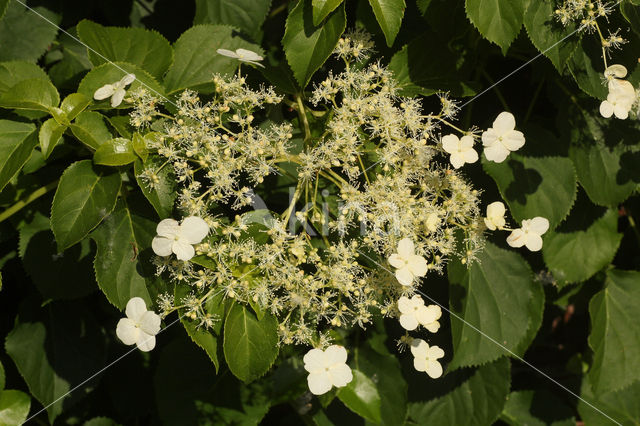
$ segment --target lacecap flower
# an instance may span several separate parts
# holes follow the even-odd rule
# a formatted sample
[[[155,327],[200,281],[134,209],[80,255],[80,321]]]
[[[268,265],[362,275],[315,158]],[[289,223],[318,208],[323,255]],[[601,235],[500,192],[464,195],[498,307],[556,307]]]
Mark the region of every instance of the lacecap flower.
[[[411,285],[415,277],[421,277],[425,276],[428,269],[426,260],[421,256],[415,254],[415,247],[413,241],[408,238],[404,238],[398,243],[397,252],[391,255],[388,259],[389,263],[396,269],[395,275],[401,285],[407,286]]]
[[[353,377],[351,370],[346,363],[347,357],[347,353],[344,347],[337,345],[331,345],[326,350],[312,349],[306,353],[303,359],[305,370],[309,372],[307,379],[309,390],[316,395],[321,395],[329,391],[333,386],[338,387],[343,387],[352,381]]]
[[[497,201],[488,205],[487,208],[486,216],[484,220],[486,227],[490,230],[503,229],[506,223],[504,215],[505,215],[506,209],[503,203],[499,201]]]
[[[441,364],[437,360],[444,357],[444,352],[439,346],[429,346],[423,339],[413,339],[411,343],[411,351],[414,357],[414,366],[417,371],[425,372],[432,378],[438,378],[442,375],[443,371]]]
[[[111,106],[115,108],[120,105],[126,93],[125,88],[134,81],[135,81],[136,77],[134,74],[126,74],[122,79],[117,82],[105,85],[96,90],[94,94],[94,99],[99,100],[103,100],[111,97]]]
[[[513,230],[507,239],[507,243],[512,247],[519,247],[526,246],[531,251],[538,251],[542,248],[543,242],[541,236],[543,234],[549,229],[549,222],[546,218],[540,217],[534,217],[533,219],[523,220],[521,228]]]
[[[402,327],[410,331],[415,330],[420,324],[428,330],[433,333],[437,332],[440,326],[438,320],[442,314],[441,308],[436,305],[425,306],[423,299],[419,295],[415,295],[410,299],[403,296],[398,299],[398,308],[401,314],[399,320]]]
[[[442,137],[442,146],[445,151],[450,154],[450,161],[454,168],[457,169],[461,167],[466,163],[475,163],[478,159],[478,153],[473,149],[474,141],[473,137],[468,135],[458,138],[456,135],[450,134]]]
[[[175,219],[163,219],[157,226],[156,231],[158,235],[152,240],[152,250],[159,256],[168,256],[174,253],[178,259],[185,261],[190,260],[195,254],[193,244],[198,244],[205,238],[209,231],[209,225],[201,218],[195,216],[191,216],[184,219],[180,225]]]
[[[264,66],[258,62],[263,60],[263,57],[259,55],[255,52],[245,49],[240,48],[234,51],[223,49],[217,49],[218,54],[236,59],[240,61],[256,65],[264,68]]]
[[[484,148],[484,153],[487,160],[499,163],[505,160],[509,153],[517,150],[525,144],[525,138],[522,132],[515,130],[515,117],[510,112],[501,112],[492,124],[494,126],[483,132],[482,137]]]
[[[134,297],[129,300],[125,309],[126,317],[119,320],[116,330],[116,334],[121,341],[127,345],[131,345],[135,344],[141,351],[147,352],[152,350],[155,346],[156,341],[155,336],[160,330],[161,317],[154,312],[147,310],[146,305],[143,299],[139,297]]]

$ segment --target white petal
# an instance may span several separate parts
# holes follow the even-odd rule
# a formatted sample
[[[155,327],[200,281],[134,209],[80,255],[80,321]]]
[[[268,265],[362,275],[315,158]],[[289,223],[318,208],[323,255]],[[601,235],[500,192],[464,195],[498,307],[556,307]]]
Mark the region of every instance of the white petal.
[[[608,101],[606,100],[600,104],[600,108],[599,110],[601,115],[605,118],[609,118],[613,115],[614,109],[613,105]]]
[[[259,61],[264,60],[262,59],[264,58],[255,52],[246,49],[240,48],[235,51],[235,52],[239,59],[246,61]]]
[[[414,315],[410,314],[402,314],[399,319],[401,326],[405,329],[410,331],[414,330],[418,327],[419,323],[417,319]]]
[[[458,152],[454,152],[454,153],[450,155],[450,162],[455,169],[458,169],[464,165],[465,161],[464,162],[464,157],[459,153]]]
[[[172,244],[172,250],[173,252],[179,260],[186,261],[190,260],[195,254],[195,251],[192,245],[188,243],[185,239],[181,239],[176,241]]]
[[[414,276],[421,277],[425,276],[428,269],[428,265],[426,260],[422,256],[414,255],[409,258],[408,267],[410,271]]]
[[[324,352],[325,358],[328,365],[343,364],[347,361],[347,353],[346,349],[342,346],[336,345],[330,345]]]
[[[160,236],[172,238],[176,236],[180,235],[180,225],[176,220],[172,219],[164,219],[158,223],[156,230],[157,234]]]
[[[139,321],[142,316],[147,310],[145,301],[139,297],[132,297],[128,302],[125,309],[126,316],[139,324]]]
[[[405,266],[405,262],[403,258],[401,258],[398,254],[394,253],[388,259],[389,263],[394,267],[397,268],[401,268]]]
[[[233,58],[238,58],[238,55],[234,52],[230,50],[224,49],[217,49],[217,51],[216,52],[221,55]]]
[[[408,267],[404,267],[396,270],[395,275],[399,283],[404,286],[409,286],[413,283],[413,279],[414,277]]]
[[[535,217],[529,221],[529,230],[539,235],[544,234],[549,228],[549,222],[546,218],[542,217]]]
[[[136,327],[134,321],[128,318],[123,318],[119,320],[116,329],[116,335],[123,343],[127,345],[131,345],[135,344],[139,337],[140,333],[140,329]]]
[[[506,211],[506,209],[503,203],[499,201],[497,201],[492,203],[487,206],[487,217],[503,217]]]
[[[144,352],[148,352],[155,348],[156,340],[155,336],[150,335],[141,331],[138,339],[136,345],[138,349]]]
[[[610,76],[618,78],[624,78],[627,74],[627,68],[622,65],[618,64],[615,64],[608,66],[604,73],[604,75],[608,77]]]
[[[414,244],[412,240],[408,238],[405,238],[400,241],[399,240],[397,252],[402,258],[407,259],[412,255],[414,254],[415,249]]]
[[[458,151],[459,142],[459,138],[456,135],[451,134],[444,136],[442,139],[442,146],[445,151],[450,154],[451,154]]]
[[[483,218],[485,224],[488,229],[493,231],[493,230],[497,229],[497,225],[495,224],[491,218],[485,218],[487,217]]]
[[[326,365],[324,352],[322,350],[314,348],[307,352],[303,359],[305,371],[306,370],[311,373],[317,372],[324,371]]]
[[[616,105],[614,108],[614,114],[616,118],[624,120],[628,118],[629,109],[628,109],[626,105],[622,104],[624,105]]]
[[[414,368],[418,371],[422,372],[426,371],[427,365],[427,360],[423,358],[419,358],[418,357],[414,358]]]
[[[515,117],[510,113],[505,111],[499,114],[493,123],[493,128],[502,134],[503,133],[515,129]]]
[[[504,161],[508,155],[510,151],[501,144],[495,144],[489,147],[485,147],[484,152],[485,156],[489,161],[493,161],[497,163],[500,163]]]
[[[429,346],[424,340],[420,339],[413,339],[411,343],[410,349],[414,357],[426,359],[427,349],[428,351]]]
[[[152,243],[152,248],[155,254],[159,256],[167,256],[171,255],[173,242],[176,241],[172,238],[169,238],[158,236],[153,238]]]
[[[525,138],[522,132],[513,130],[514,131],[509,132],[503,136],[502,142],[505,146],[507,148],[511,151],[515,151],[521,148],[525,143]]]
[[[430,377],[435,379],[441,377],[443,371],[442,367],[438,361],[432,360],[427,360],[425,364],[425,370],[424,370]]]
[[[468,149],[470,150],[465,151],[462,155],[464,162],[469,163],[474,163],[478,160],[478,156],[477,152],[473,149]]]
[[[521,230],[523,229],[516,229],[511,232],[511,233],[507,238],[507,243],[512,247],[522,247],[526,242],[525,233]]]
[[[418,315],[417,317],[419,322],[423,325],[431,324],[436,321],[441,317],[442,313],[440,306],[436,305],[429,305],[418,311]]]
[[[543,244],[543,240],[542,239],[539,235],[531,233],[527,235],[526,243],[525,243],[527,248],[531,251],[538,251],[542,248]]]
[[[185,238],[190,244],[196,244],[201,242],[207,235],[210,229],[208,224],[202,218],[194,216],[189,217],[185,218],[180,226],[180,233],[181,237]]]
[[[433,321],[433,322],[426,324],[422,324],[426,329],[432,333],[437,333],[440,327],[440,323],[437,321]]]
[[[459,143],[460,148],[462,151],[466,151],[472,149],[474,144],[474,139],[472,136],[466,135],[460,139],[460,145]]]
[[[352,381],[353,377],[352,372],[348,365],[342,363],[330,368],[329,373],[333,386],[340,387],[345,386]]]
[[[124,87],[132,83],[136,78],[135,74],[130,73],[126,75],[120,80],[121,87]]]
[[[405,296],[401,296],[398,300],[397,305],[398,303],[398,308],[401,313],[408,313],[413,307],[413,303],[406,297]]]
[[[309,390],[315,395],[321,395],[329,391],[332,386],[331,379],[330,375],[326,371],[321,373],[314,373],[310,374],[307,378]]]
[[[139,318],[138,324],[141,330],[147,334],[152,335],[156,335],[160,330],[161,319],[159,315],[152,311],[147,311]]]
[[[494,129],[490,128],[484,132],[483,133],[481,137],[483,144],[485,147],[494,145],[498,139],[499,135]]]
[[[94,99],[99,100],[103,100],[110,97],[114,94],[115,90],[115,88],[112,84],[108,84],[104,86],[103,86],[95,91],[94,95]]]
[[[429,347],[427,351],[427,358],[430,359],[438,359],[444,357],[445,353],[444,352],[441,348],[436,345]]]
[[[126,93],[124,89],[116,89],[114,93],[111,98],[111,106],[114,108],[120,105],[122,102]]]

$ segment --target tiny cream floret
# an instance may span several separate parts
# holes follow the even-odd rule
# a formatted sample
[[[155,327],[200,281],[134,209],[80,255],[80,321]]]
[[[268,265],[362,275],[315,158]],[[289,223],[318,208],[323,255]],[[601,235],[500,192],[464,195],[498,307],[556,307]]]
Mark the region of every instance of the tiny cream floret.
[[[501,112],[492,124],[494,126],[483,132],[482,137],[484,148],[484,153],[487,160],[499,163],[503,162],[510,153],[519,149],[525,144],[525,138],[522,132],[515,130],[515,117],[510,112]]]
[[[234,51],[223,49],[216,49],[218,54],[236,59],[241,62],[244,62],[259,66],[264,68],[264,66],[258,62],[263,60],[263,57],[255,52],[245,49],[240,48]]]
[[[111,97],[111,106],[114,108],[120,105],[124,97],[126,92],[125,88],[134,81],[135,81],[136,77],[134,74],[127,74],[120,80],[114,83],[104,85],[95,91],[94,95],[94,99],[99,100],[103,100]]]
[[[475,163],[478,159],[478,153],[473,149],[474,141],[473,136],[466,135],[459,139],[456,135],[450,134],[442,137],[442,146],[445,151],[450,154],[450,161],[454,168],[457,169],[461,167],[466,163]]]
[[[514,230],[513,230],[507,239],[507,243],[512,247],[519,247],[526,246],[531,251],[538,251],[542,248],[543,242],[541,236],[543,234],[549,229],[549,221],[543,217],[534,217],[534,218],[522,221],[522,227]]]
[[[152,241],[152,250],[159,256],[170,256],[173,252],[179,260],[187,261],[191,259],[195,254],[194,244],[198,244],[205,238],[209,231],[209,225],[202,218],[195,216],[191,216],[184,219],[180,225],[175,219],[164,219],[158,225],[156,230],[158,235]]]
[[[344,347],[337,345],[331,345],[326,350],[316,349],[311,349],[303,358],[305,370],[309,372],[307,379],[309,390],[315,395],[321,395],[329,391],[333,386],[338,387],[344,387],[353,380],[352,371],[346,363],[347,357],[347,352]]]
[[[415,254],[415,247],[413,241],[408,238],[404,238],[398,243],[397,252],[391,255],[388,259],[389,263],[396,269],[395,275],[399,282],[404,286],[409,286],[412,284],[415,277],[422,277],[426,275],[428,268],[426,260],[421,256]]]
[[[426,372],[430,377],[434,379],[438,378],[442,375],[443,371],[442,367],[438,360],[444,356],[444,352],[439,346],[429,346],[423,339],[413,339],[411,343],[411,351],[414,357],[414,366],[417,371]]]
[[[139,297],[134,297],[129,300],[125,308],[126,318],[121,318],[117,325],[116,334],[124,344],[129,345],[135,344],[141,351],[147,352],[152,350],[155,346],[156,341],[155,337],[160,330],[161,317],[153,311],[147,310],[146,305],[143,299]]]
[[[497,229],[502,230],[505,226],[506,223],[504,215],[505,216],[506,209],[503,203],[499,201],[497,201],[488,205],[487,208],[486,217],[484,218],[484,222],[487,228],[492,231]]]

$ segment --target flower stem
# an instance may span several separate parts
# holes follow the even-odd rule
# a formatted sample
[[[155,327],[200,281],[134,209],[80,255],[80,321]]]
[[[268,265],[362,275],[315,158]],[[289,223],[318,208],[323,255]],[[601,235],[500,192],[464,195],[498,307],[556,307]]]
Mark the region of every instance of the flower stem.
[[[19,201],[1,213],[0,214],[0,222],[4,221],[14,214],[22,209],[32,202],[54,189],[57,188],[58,180],[57,180],[39,188],[30,194],[25,198]]]

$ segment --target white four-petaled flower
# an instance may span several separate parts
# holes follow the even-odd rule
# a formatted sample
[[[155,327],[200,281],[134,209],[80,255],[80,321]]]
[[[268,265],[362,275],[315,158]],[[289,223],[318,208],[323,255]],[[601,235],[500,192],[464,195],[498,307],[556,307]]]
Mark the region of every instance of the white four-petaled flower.
[[[415,247],[413,241],[408,238],[404,238],[398,243],[397,252],[391,255],[388,259],[389,263],[396,269],[395,275],[401,285],[407,286],[411,285],[415,277],[422,277],[426,275],[428,268],[426,260],[421,256],[415,254]]]
[[[264,66],[258,62],[263,60],[263,57],[259,55],[255,52],[245,49],[240,48],[234,51],[223,49],[217,49],[217,53],[221,55],[229,57],[234,58],[240,61],[256,65],[264,68]]]
[[[444,352],[439,346],[429,346],[423,339],[413,339],[411,343],[411,351],[414,357],[414,366],[417,371],[425,372],[432,378],[438,378],[442,375],[443,371],[441,364],[437,360],[444,356]]]
[[[402,327],[409,331],[414,330],[420,325],[424,326],[428,330],[433,333],[437,332],[440,326],[438,320],[442,314],[441,308],[436,305],[425,306],[423,299],[419,295],[415,295],[410,299],[404,296],[400,297],[398,301],[398,308],[401,314],[399,320]]]
[[[484,220],[486,227],[490,230],[503,229],[506,223],[504,215],[505,215],[506,209],[503,203],[499,201],[497,201],[488,205],[487,208],[486,216]]]
[[[632,84],[625,80],[611,79],[608,84],[609,92],[606,100],[601,103],[599,110],[602,116],[609,119],[612,115],[619,119],[624,119],[628,118],[629,112],[636,100],[636,93]]]
[[[117,82],[105,85],[96,90],[94,94],[94,99],[99,100],[103,100],[107,98],[111,97],[111,106],[115,108],[120,105],[126,93],[125,88],[135,80],[136,76],[133,74],[126,74],[122,79]]]
[[[332,345],[325,350],[315,349],[311,349],[303,358],[305,370],[309,372],[307,379],[309,390],[316,395],[321,395],[327,392],[334,386],[339,387],[344,387],[353,380],[352,371],[346,363],[347,357],[347,353],[344,347],[337,345]]]
[[[442,146],[445,151],[450,154],[450,161],[454,168],[457,169],[461,167],[466,163],[475,163],[478,159],[478,153],[473,149],[474,141],[473,137],[468,135],[458,138],[456,135],[450,134],[442,137]]]
[[[538,251],[542,248],[543,242],[541,236],[543,234],[549,229],[549,222],[546,218],[540,217],[534,217],[533,219],[523,220],[521,228],[513,230],[507,239],[507,243],[512,247],[519,247],[526,246],[531,251]]]
[[[163,219],[157,226],[156,230],[158,235],[152,240],[152,248],[155,253],[160,256],[168,256],[174,253],[178,259],[185,261],[190,260],[195,254],[193,244],[198,244],[205,238],[209,231],[209,226],[201,217],[191,216],[184,219],[180,225],[175,219]]]
[[[505,160],[509,153],[517,150],[525,144],[525,138],[522,132],[515,130],[515,117],[510,112],[501,112],[493,123],[493,127],[483,132],[482,137],[484,148],[484,153],[487,160],[499,163]]]
[[[145,303],[143,299],[139,297],[134,297],[129,300],[126,306],[125,311],[127,317],[119,320],[116,330],[116,334],[123,343],[127,345],[131,345],[136,344],[141,351],[147,352],[152,350],[155,346],[155,336],[160,330],[161,317],[153,311],[148,311]]]

